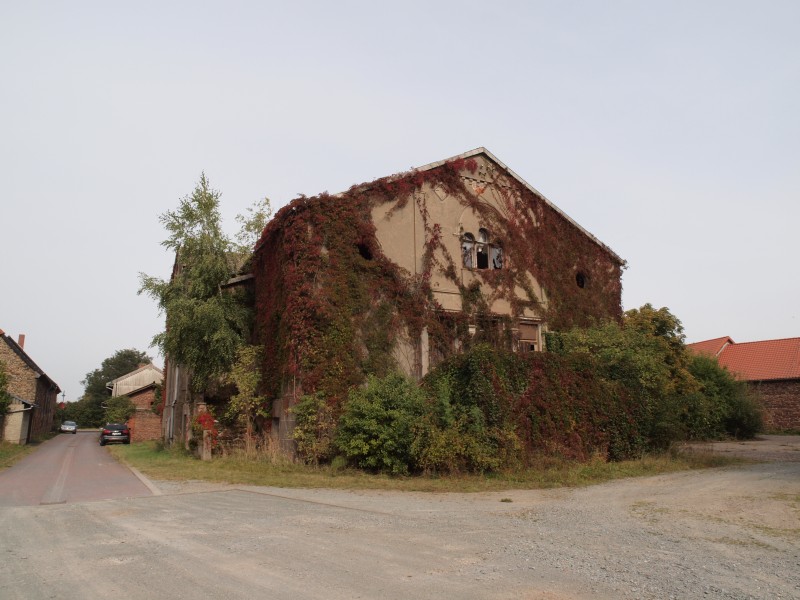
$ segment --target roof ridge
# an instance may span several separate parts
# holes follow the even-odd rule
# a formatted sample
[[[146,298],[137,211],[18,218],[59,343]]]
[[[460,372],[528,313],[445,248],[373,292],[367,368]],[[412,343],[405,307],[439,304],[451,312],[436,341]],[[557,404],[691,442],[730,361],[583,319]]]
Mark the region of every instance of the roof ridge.
[[[796,340],[800,343],[800,336],[796,337],[779,338],[763,340],[757,340],[746,342],[739,342],[734,344],[738,346],[742,345],[755,344],[775,342],[786,341],[791,341]]]

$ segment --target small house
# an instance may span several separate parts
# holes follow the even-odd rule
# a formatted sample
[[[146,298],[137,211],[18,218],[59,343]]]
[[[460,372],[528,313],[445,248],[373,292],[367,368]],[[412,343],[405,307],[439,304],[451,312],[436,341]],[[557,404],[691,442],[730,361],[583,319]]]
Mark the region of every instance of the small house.
[[[60,388],[33,360],[24,350],[25,336],[21,334],[16,342],[0,328],[0,359],[8,378],[7,390],[12,400],[7,415],[0,417],[0,433],[6,441],[22,444],[41,438],[53,430],[56,404]]]

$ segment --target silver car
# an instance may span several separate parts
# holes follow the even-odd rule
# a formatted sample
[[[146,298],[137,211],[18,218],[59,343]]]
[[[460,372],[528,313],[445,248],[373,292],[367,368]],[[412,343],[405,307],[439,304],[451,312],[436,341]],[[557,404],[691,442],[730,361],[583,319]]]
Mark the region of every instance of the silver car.
[[[64,433],[68,433],[77,434],[77,424],[72,421],[64,421],[60,427],[60,432]]]

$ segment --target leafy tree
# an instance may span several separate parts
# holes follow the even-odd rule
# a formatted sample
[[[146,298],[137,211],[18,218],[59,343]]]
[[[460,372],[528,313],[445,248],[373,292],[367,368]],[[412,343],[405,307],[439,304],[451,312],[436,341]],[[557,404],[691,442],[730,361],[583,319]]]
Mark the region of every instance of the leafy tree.
[[[6,414],[11,403],[11,397],[7,390],[8,384],[8,376],[6,372],[4,364],[0,361],[0,417]]]
[[[134,414],[136,409],[132,400],[127,396],[123,395],[110,398],[106,404],[106,421],[110,423],[125,423]]]
[[[150,357],[144,352],[134,349],[123,349],[116,352],[102,362],[100,367],[86,374],[85,379],[81,382],[84,386],[84,394],[79,401],[66,404],[64,418],[76,421],[80,426],[95,427],[103,424],[106,419],[105,410],[102,405],[109,400],[111,391],[105,385],[111,381],[136,369],[142,364],[151,362]]]
[[[169,281],[141,273],[139,294],[145,293],[155,300],[167,319],[167,329],[153,337],[153,342],[163,353],[191,370],[191,390],[196,393],[204,393],[211,383],[219,381],[231,368],[248,333],[251,319],[250,310],[239,293],[224,290],[223,285],[236,273],[254,241],[271,213],[267,199],[257,202],[246,217],[239,217],[243,227],[236,244],[222,230],[219,208],[220,192],[211,188],[203,173],[192,194],[180,200],[177,210],[164,213],[160,218],[169,235],[161,244],[176,253],[176,267]]]

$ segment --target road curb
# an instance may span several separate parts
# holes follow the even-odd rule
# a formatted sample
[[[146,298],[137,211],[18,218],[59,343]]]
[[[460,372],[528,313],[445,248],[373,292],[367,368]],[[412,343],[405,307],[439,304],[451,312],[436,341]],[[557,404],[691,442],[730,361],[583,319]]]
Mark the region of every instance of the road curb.
[[[131,466],[127,465],[131,472],[150,490],[153,495],[158,496],[163,495],[163,492],[156,486],[144,475],[137,469]]]

